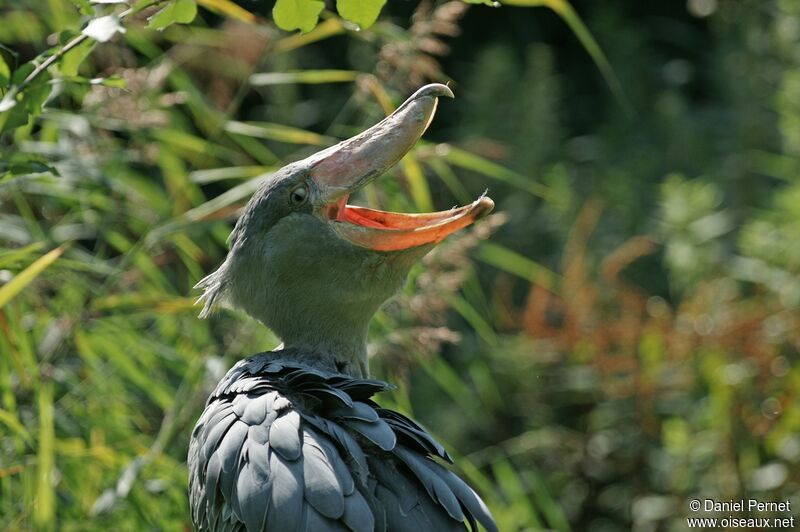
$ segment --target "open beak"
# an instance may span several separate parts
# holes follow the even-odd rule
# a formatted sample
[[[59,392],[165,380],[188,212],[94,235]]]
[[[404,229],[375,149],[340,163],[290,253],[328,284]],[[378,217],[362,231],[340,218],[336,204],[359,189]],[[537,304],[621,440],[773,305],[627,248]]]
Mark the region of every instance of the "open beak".
[[[361,188],[399,162],[423,134],[432,120],[440,96],[453,97],[452,91],[446,85],[430,84],[419,89],[388,117],[362,133],[314,155],[306,160],[310,168],[309,175],[315,182],[320,194],[317,215],[330,221],[334,229],[340,237],[356,245],[379,251],[397,251],[437,243],[454,232],[467,226],[490,212],[495,204],[490,198],[483,196],[467,206],[434,213],[407,214],[388,212],[348,205],[347,201],[350,194]]]

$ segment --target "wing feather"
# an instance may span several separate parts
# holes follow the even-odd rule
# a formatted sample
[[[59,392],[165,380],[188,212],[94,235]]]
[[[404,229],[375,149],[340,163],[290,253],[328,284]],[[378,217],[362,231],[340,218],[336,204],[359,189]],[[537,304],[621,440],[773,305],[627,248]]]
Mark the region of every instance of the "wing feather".
[[[438,502],[447,512],[452,518],[458,521],[463,521],[465,517],[458,500],[448,485],[439,475],[433,466],[440,467],[431,460],[414,453],[403,447],[398,446],[393,452],[398,455],[420,481],[432,499]]]
[[[269,438],[271,449],[281,455],[285,460],[290,461],[296,460],[300,457],[302,445],[300,433],[300,416],[296,411],[287,409],[284,414],[276,419],[270,427]]]
[[[390,451],[396,446],[396,436],[387,423],[380,419],[374,422],[369,422],[358,419],[347,419],[345,423],[347,427],[352,429],[359,433],[366,438],[371,441],[381,449],[385,451]]]
[[[365,482],[368,469],[366,457],[361,447],[353,436],[336,423],[317,416],[305,414],[303,418],[324,433],[332,438],[342,451],[344,451],[355,469],[354,473]]]
[[[271,490],[271,478],[269,469],[264,469],[265,461],[259,459],[245,462],[239,472],[237,482],[237,498],[241,513],[241,518],[249,532],[258,532],[263,530],[269,505],[265,501]],[[267,448],[258,445],[259,448],[251,450],[250,454],[255,456],[261,453],[267,455]]]
[[[359,491],[355,491],[354,493],[344,498],[344,510],[342,520],[347,527],[354,532],[373,532],[376,528],[376,521],[372,510],[364,497]]]
[[[226,434],[236,420],[236,416],[232,411],[228,410],[230,413],[219,421],[216,425],[209,425],[210,429],[203,440],[203,455],[206,461],[210,458],[211,454],[217,450],[221,440]]]
[[[284,460],[278,452],[270,452],[270,465],[272,489],[267,516],[266,530],[275,531],[295,532],[299,530],[303,513],[304,498],[302,461],[298,460],[294,461]]]
[[[451,460],[445,449],[424,429],[402,414],[378,407],[369,397],[390,387],[387,383],[318,370],[286,359],[276,360],[274,354],[264,354],[237,363],[215,389],[192,434],[189,456],[189,490],[193,523],[198,530],[237,532],[289,532],[349,530],[353,532],[399,532],[464,531],[467,523],[476,531],[478,521],[490,532],[498,531],[487,506],[467,484],[430,457]]]
[[[248,401],[241,416],[242,421],[252,426],[262,423],[266,417],[268,412],[272,409],[272,404],[277,394],[276,392],[271,392],[259,396],[253,397]]]
[[[440,532],[455,531],[463,532],[465,528],[462,522],[451,519],[428,495],[424,488],[414,481],[405,473],[388,462],[382,463],[372,459],[370,463],[374,475],[375,483],[374,487],[376,497],[382,504],[386,511],[386,520],[387,530],[394,532],[408,532],[433,531]]]
[[[333,519],[338,519],[344,514],[344,493],[342,487],[329,458],[319,442],[320,438],[312,429],[306,428],[303,432],[303,474],[306,500],[320,513],[326,517]]]

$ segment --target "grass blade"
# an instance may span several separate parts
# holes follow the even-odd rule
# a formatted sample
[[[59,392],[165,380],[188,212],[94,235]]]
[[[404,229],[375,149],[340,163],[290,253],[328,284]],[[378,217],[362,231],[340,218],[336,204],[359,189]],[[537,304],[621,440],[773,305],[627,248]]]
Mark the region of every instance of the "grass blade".
[[[503,0],[502,4],[511,6],[526,7],[537,7],[542,6],[547,7],[559,15],[570,28],[587,52],[592,58],[605,81],[625,112],[630,115],[632,111],[630,104],[610,63],[599,45],[571,4],[566,0]]]
[[[229,0],[197,0],[197,3],[209,10],[226,16],[233,19],[248,23],[252,23],[255,22],[255,15],[231,1]]]
[[[53,396],[53,385],[52,381],[47,380],[42,382],[38,390],[39,430],[38,440],[39,444],[38,455],[36,494],[36,500],[34,508],[34,520],[39,530],[53,530],[55,526],[55,496],[52,478],[55,456],[55,442]]]
[[[265,73],[257,73],[252,75],[249,80],[252,86],[264,86],[282,84],[317,84],[332,83],[351,82],[355,80],[361,73],[357,71],[345,70],[307,70],[300,71]]]
[[[487,159],[449,145],[439,145],[436,152],[442,155],[451,165],[475,172],[507,183],[542,198],[546,199],[548,195],[548,187],[536,182],[525,176]]]
[[[42,256],[0,288],[0,307],[4,306],[22,291],[26,287],[32,282],[47,268],[51,265],[62,255],[65,250],[65,246],[60,246]]]
[[[31,445],[33,444],[33,439],[28,431],[14,414],[3,409],[0,409],[0,424],[6,425],[11,431],[15,433],[24,440],[26,444]]]
[[[524,279],[541,286],[551,291],[556,291],[561,283],[561,276],[536,262],[518,253],[503,246],[489,242],[483,242],[476,253],[476,258],[501,270]]]
[[[308,131],[283,125],[264,122],[249,122],[229,121],[225,126],[225,130],[230,133],[252,137],[260,138],[293,144],[322,145],[329,145],[335,143],[336,139],[324,136]]]

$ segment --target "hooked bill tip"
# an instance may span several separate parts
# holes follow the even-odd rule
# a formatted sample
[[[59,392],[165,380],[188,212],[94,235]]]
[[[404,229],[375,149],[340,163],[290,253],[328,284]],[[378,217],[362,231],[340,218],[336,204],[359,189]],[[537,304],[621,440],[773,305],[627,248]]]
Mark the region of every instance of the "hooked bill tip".
[[[446,85],[437,83],[433,83],[424,86],[417,90],[408,100],[412,100],[428,96],[429,97],[443,97],[454,98],[454,95],[451,89]]]
[[[488,214],[493,210],[495,205],[494,201],[490,198],[486,196],[482,196],[477,202],[475,209],[475,220],[482,218]]]

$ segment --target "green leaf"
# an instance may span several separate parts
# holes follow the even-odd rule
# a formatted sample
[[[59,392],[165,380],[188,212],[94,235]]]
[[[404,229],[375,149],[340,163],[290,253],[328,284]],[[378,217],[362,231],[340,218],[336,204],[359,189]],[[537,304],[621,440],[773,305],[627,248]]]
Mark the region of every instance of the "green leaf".
[[[134,15],[154,5],[157,2],[154,0],[136,0],[131,4],[132,13],[130,14]]]
[[[106,78],[94,78],[90,79],[80,76],[71,75],[73,76],[65,76],[52,81],[64,82],[82,85],[97,85],[112,88],[118,88],[122,89],[126,88],[126,83],[125,79],[118,76],[113,76]]]
[[[39,78],[43,78],[40,83],[37,78],[37,84],[26,88],[23,93],[23,102],[28,113],[34,116],[38,116],[41,112],[44,105],[52,92],[52,86],[49,81],[49,74],[43,73]]]
[[[11,89],[0,102],[0,132],[7,131],[21,126],[27,124],[29,116],[24,107],[16,105],[18,102],[16,98],[17,93],[16,86]]]
[[[29,62],[22,65],[18,68],[14,72],[11,78],[12,85],[18,85],[22,83],[33,71],[36,67],[30,62]]]
[[[80,14],[84,15],[93,16],[95,13],[95,11],[89,0],[71,0],[71,3],[79,10]]]
[[[16,97],[18,93],[17,87],[12,86],[9,90],[0,101],[0,113],[3,113],[11,109],[16,106],[17,102]]]
[[[11,73],[10,69],[1,54],[0,56],[0,86],[6,86],[9,82],[11,77]]]
[[[59,70],[62,76],[77,76],[79,67],[88,56],[96,45],[96,41],[92,40],[86,40],[71,50],[60,59]]]
[[[189,24],[193,21],[197,13],[197,6],[194,0],[178,0],[169,4],[151,17],[149,17],[147,26],[149,29],[162,30],[175,23]]]
[[[49,82],[49,77],[48,73],[43,73],[41,82],[35,85],[27,87],[21,94],[14,84],[0,101],[0,132],[16,128],[28,123],[31,116],[36,116],[40,114],[43,106],[52,92],[52,87]],[[16,80],[19,69],[12,77]]]
[[[121,24],[119,17],[115,15],[107,15],[96,19],[92,19],[82,31],[83,34],[99,42],[106,42],[112,39],[118,33],[124,33],[126,30]]]
[[[125,79],[121,77],[117,76],[111,76],[106,78],[94,78],[89,81],[91,85],[99,85],[112,88],[126,89],[127,83]]]
[[[0,162],[0,182],[10,178],[27,175],[43,173],[50,173],[58,175],[57,170],[53,167],[35,159],[10,162]]]
[[[317,23],[319,14],[324,7],[324,2],[316,0],[277,0],[273,9],[273,18],[276,24],[281,28],[288,31],[298,29],[305,33],[313,30]]]
[[[374,24],[382,8],[385,4],[387,0],[337,0],[337,10],[342,17],[352,22],[361,28],[368,28]]]

